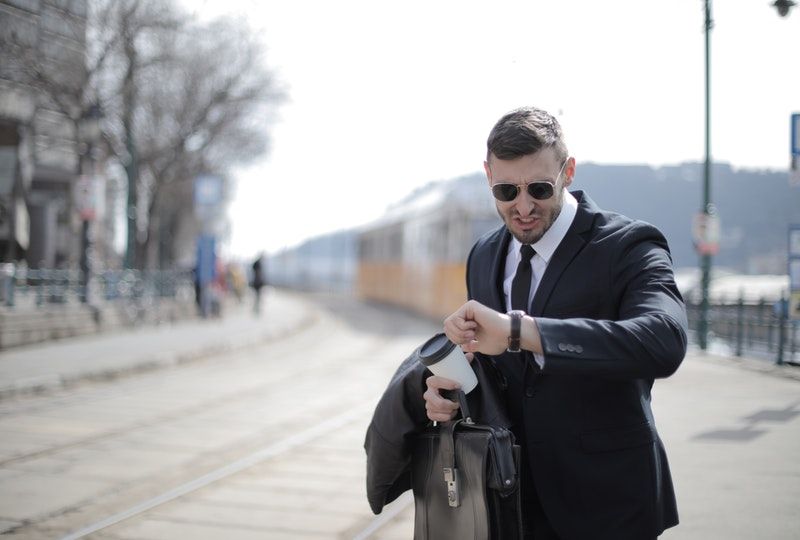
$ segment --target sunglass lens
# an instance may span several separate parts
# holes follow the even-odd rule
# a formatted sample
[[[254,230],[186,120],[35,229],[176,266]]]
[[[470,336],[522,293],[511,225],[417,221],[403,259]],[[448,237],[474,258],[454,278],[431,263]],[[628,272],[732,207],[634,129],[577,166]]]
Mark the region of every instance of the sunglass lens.
[[[516,198],[518,191],[518,187],[513,184],[497,184],[492,187],[492,191],[495,198],[503,202],[508,202],[513,200]]]
[[[535,182],[528,184],[528,192],[534,199],[541,200],[549,199],[553,194],[554,190],[552,184],[548,182]]]

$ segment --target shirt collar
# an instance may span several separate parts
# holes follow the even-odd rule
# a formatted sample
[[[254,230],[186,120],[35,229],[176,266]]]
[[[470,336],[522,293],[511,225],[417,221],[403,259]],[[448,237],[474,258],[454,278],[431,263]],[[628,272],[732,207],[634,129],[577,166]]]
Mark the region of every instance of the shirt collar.
[[[577,212],[578,203],[575,198],[568,190],[564,189],[563,203],[561,211],[559,215],[553,224],[546,232],[541,239],[532,245],[537,255],[541,257],[548,264],[554,253],[568,231],[572,223]],[[509,249],[518,254],[522,244],[513,235]]]

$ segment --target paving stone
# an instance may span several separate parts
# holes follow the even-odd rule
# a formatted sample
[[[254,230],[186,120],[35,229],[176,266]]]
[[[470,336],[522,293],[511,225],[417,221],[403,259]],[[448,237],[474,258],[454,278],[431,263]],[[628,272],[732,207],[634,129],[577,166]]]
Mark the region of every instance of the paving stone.
[[[2,534],[12,528],[20,524],[19,523],[19,522],[2,519],[0,519],[0,534]]]
[[[194,522],[174,521],[152,518],[148,518],[130,523],[126,522],[109,529],[106,533],[113,538],[123,540],[154,540],[177,539],[208,540],[330,540],[331,536],[327,534],[313,534],[294,530],[284,531],[272,530],[267,533],[264,529],[251,528],[241,525],[234,525],[228,524],[222,525],[202,524]]]
[[[83,500],[98,496],[112,486],[113,482],[41,474],[34,472],[15,475],[9,478],[0,478],[0,516],[21,520],[32,519],[47,514],[57,512],[77,504]]]
[[[56,475],[65,475],[76,478],[89,478],[114,481],[126,481],[154,475],[166,468],[176,466],[187,461],[192,456],[180,453],[126,448],[119,448],[112,451],[105,451],[92,448],[72,448],[59,452],[54,456],[30,459],[10,464],[9,469]]]

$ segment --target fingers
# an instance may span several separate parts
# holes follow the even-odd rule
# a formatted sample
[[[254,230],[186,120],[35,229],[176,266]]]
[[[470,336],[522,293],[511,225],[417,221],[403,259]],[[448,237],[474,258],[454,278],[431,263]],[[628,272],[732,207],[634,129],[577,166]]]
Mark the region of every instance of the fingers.
[[[472,339],[466,342],[461,345],[462,349],[465,353],[465,355],[469,355],[473,357],[475,352],[480,352],[480,343],[477,339]],[[472,360],[468,356],[468,360]]]
[[[448,421],[454,418],[459,407],[457,403],[444,398],[440,395],[440,390],[452,390],[460,387],[457,382],[445,378],[436,376],[431,376],[426,381],[428,388],[423,395],[425,402],[427,415],[430,420],[437,421]]]
[[[450,340],[458,345],[474,339],[477,326],[475,321],[465,319],[458,311],[445,320],[444,325],[445,333]]]

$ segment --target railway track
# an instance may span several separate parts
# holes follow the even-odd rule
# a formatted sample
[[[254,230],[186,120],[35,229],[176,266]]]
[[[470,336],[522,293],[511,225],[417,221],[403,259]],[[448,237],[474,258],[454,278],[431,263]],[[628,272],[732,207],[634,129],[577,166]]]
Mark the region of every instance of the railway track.
[[[79,485],[64,503],[39,504],[35,511],[8,516],[8,511],[0,511],[0,521],[10,516],[18,524],[4,532],[11,538],[83,538],[136,539],[184,537],[269,538],[379,538],[382,530],[409,505],[400,501],[379,518],[372,517],[365,499],[363,435],[375,403],[397,364],[434,329],[426,323],[404,327],[404,315],[381,313],[379,309],[359,307],[364,312],[353,319],[323,315],[313,327],[268,345],[192,364],[44,396],[28,397],[4,404],[0,412],[0,430],[19,422],[41,422],[41,430],[69,431],[69,436],[55,436],[48,445],[2,457],[0,470],[31,482],[50,481],[57,490],[57,475]],[[133,461],[112,462],[116,455],[132,455]],[[140,454],[153,456],[157,463],[142,461]],[[376,326],[376,317],[393,319]],[[360,325],[358,317],[370,319]]]

